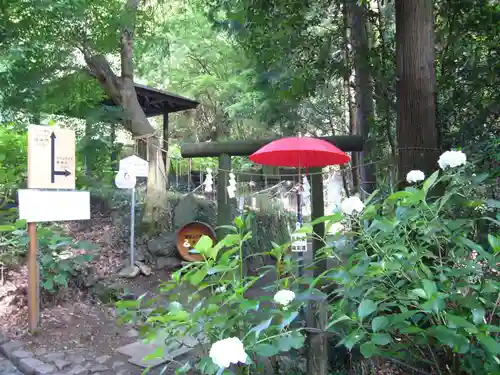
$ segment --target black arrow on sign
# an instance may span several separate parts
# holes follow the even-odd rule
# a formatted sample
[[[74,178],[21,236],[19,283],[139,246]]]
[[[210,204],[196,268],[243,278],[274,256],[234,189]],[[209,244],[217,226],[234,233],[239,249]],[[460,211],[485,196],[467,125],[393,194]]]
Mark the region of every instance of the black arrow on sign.
[[[66,169],[63,171],[56,171],[55,168],[55,142],[56,136],[53,131],[50,137],[51,139],[51,183],[55,183],[55,176],[57,175],[61,175],[66,177],[70,175],[72,173]]]

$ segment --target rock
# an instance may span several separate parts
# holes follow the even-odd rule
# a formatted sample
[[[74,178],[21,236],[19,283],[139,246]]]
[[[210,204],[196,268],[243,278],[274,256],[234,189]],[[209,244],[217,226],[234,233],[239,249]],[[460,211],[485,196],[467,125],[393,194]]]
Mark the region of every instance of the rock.
[[[107,362],[108,360],[112,358],[112,357],[108,355],[105,355],[98,357],[94,360],[99,364],[103,364]]]
[[[6,357],[10,357],[11,353],[23,347],[24,345],[21,341],[17,340],[10,340],[0,345],[0,353],[6,356]]]
[[[128,278],[135,278],[140,272],[140,271],[139,267],[135,266],[131,267],[127,267],[121,270],[118,274],[119,277]]]
[[[0,332],[0,345],[1,345],[9,341],[9,338],[7,334],[6,333]]]
[[[34,351],[35,356],[40,357],[38,356],[42,356],[46,354],[48,350],[46,348],[42,347],[38,348]]]
[[[114,370],[118,370],[117,369],[124,366],[125,364],[124,362],[120,361],[115,361],[112,365],[112,369]]]
[[[91,374],[95,374],[95,373],[107,371],[109,368],[106,366],[101,364],[97,364],[91,367],[90,366],[90,370]]]
[[[156,238],[151,240],[148,244],[148,249],[151,254],[156,257],[162,256],[167,257],[175,256],[177,254],[176,239],[176,233],[166,233]]]
[[[57,368],[58,370],[62,370],[67,368],[71,366],[72,363],[73,362],[62,359],[56,359],[54,362],[54,364]]]
[[[87,375],[90,373],[90,369],[87,368],[79,364],[76,365],[76,366],[71,369],[68,373],[68,375]]]
[[[43,358],[49,362],[55,362],[56,360],[60,360],[64,359],[65,355],[63,352],[53,352],[55,353],[50,353],[44,356]]]
[[[173,270],[181,267],[182,266],[182,262],[179,258],[175,257],[158,257],[156,263],[156,269],[158,269]]]
[[[131,329],[124,334],[125,337],[134,338],[139,336],[139,332],[138,331],[134,329]]]
[[[139,261],[136,261],[135,264],[139,269],[142,274],[146,276],[150,276],[152,272],[151,267],[150,267],[143,263]]]
[[[54,373],[55,367],[51,365],[45,363],[37,359],[30,357],[26,358],[22,358],[19,362],[19,369],[25,374],[29,374],[44,375]]]
[[[67,359],[74,364],[75,364],[79,365],[84,363],[86,360],[86,359],[83,355],[74,353],[76,354],[70,354]]]
[[[11,357],[12,360],[17,363],[21,360],[20,359],[31,357],[34,355],[30,352],[22,350],[16,350],[12,352],[10,357]]]
[[[92,294],[98,298],[101,302],[106,303],[117,301],[119,296],[120,296],[124,289],[123,285],[119,283],[114,283],[109,280],[100,280],[91,290]]]

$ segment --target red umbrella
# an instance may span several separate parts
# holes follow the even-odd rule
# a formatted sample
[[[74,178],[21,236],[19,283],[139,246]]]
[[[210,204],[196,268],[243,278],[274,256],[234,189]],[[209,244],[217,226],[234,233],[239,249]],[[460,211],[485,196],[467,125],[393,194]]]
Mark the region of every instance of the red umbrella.
[[[350,157],[338,148],[326,141],[317,138],[301,137],[289,137],[277,140],[270,143],[261,148],[249,157],[253,162],[264,165],[294,167],[302,168],[321,167],[332,165],[344,164],[350,160]]]

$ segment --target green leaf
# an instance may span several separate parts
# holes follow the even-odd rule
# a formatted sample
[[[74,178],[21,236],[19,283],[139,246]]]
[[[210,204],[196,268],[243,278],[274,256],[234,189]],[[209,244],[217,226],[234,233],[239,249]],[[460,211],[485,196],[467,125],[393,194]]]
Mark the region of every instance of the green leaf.
[[[328,222],[332,222],[334,223],[339,222],[343,219],[343,215],[339,212],[332,215],[324,216],[316,219],[311,222],[310,225],[313,226],[321,223]]]
[[[389,324],[389,320],[387,317],[383,316],[376,316],[372,321],[372,328],[373,332],[377,332],[386,328]]]
[[[437,294],[437,288],[435,283],[434,282],[427,279],[425,279],[422,281],[425,292],[427,296],[427,299],[429,299],[433,297]]]
[[[194,247],[200,254],[205,255],[208,251],[213,245],[213,240],[209,237],[205,235],[203,235],[198,241],[195,245]]]
[[[365,335],[365,333],[359,330],[357,330],[352,332],[338,343],[337,346],[343,345],[350,350],[360,341],[362,340]]]
[[[451,328],[463,328],[467,329],[470,333],[475,333],[478,331],[475,325],[470,322],[466,319],[462,317],[454,315],[448,313],[446,316],[448,319],[449,324],[447,325]]]
[[[488,336],[483,333],[480,333],[476,336],[478,340],[491,354],[496,355],[500,354],[500,343],[499,343],[494,339],[492,337]]]
[[[54,287],[54,283],[52,279],[47,279],[42,283],[42,287],[48,291],[51,292],[55,290]]]
[[[243,229],[245,225],[244,221],[241,216],[237,216],[234,220],[234,222],[235,226],[239,229]]]
[[[164,356],[164,347],[162,346],[156,347],[155,350],[151,353],[143,358],[146,361],[154,359],[163,358]]]
[[[452,330],[444,326],[434,326],[436,327],[432,327],[427,330],[429,334],[437,338],[441,343],[450,347],[451,348],[453,348],[457,339],[457,334]]]
[[[0,232],[10,232],[16,230],[16,226],[14,225],[0,225]]]
[[[424,181],[423,188],[425,195],[427,195],[428,191],[434,186],[439,175],[439,170],[436,170],[435,172]]]
[[[488,234],[488,241],[493,250],[494,254],[496,254],[500,252],[500,237],[497,237],[490,234]]]
[[[327,331],[330,327],[331,327],[340,322],[347,320],[351,320],[351,318],[350,317],[346,315],[343,315],[338,318],[334,319],[333,321],[329,322],[326,328]]]
[[[362,301],[358,307],[358,317],[362,320],[377,310],[377,303],[369,299],[366,299]]]
[[[256,326],[252,328],[250,332],[255,332],[256,339],[257,338],[258,338],[261,332],[269,327],[271,323],[273,318],[272,317],[270,318],[265,320],[260,323]]]
[[[373,356],[378,354],[379,352],[378,348],[372,343],[368,342],[365,343],[360,346],[360,350],[362,354],[365,358],[369,358]]]
[[[280,324],[280,328],[283,329],[289,325],[290,325],[291,322],[295,320],[295,318],[300,314],[296,311],[287,311],[284,316],[283,319],[282,323]]]
[[[406,198],[413,195],[413,193],[408,191],[399,191],[392,194],[388,197],[386,198],[386,202],[396,201],[402,199]]]
[[[371,342],[377,345],[382,345],[380,346],[386,345],[392,342],[392,339],[390,335],[386,333],[377,333],[372,335]]]
[[[260,343],[262,344],[257,344],[253,349],[256,353],[257,355],[265,357],[270,357],[275,355],[279,353],[279,349],[276,347],[267,343]]]
[[[297,335],[298,332],[293,332],[292,334],[282,335],[284,336],[279,336],[276,340],[276,345],[279,349],[281,351],[286,352],[290,351],[291,348],[297,349],[301,348],[304,344],[304,338],[303,336],[299,334]]]
[[[57,284],[65,286],[69,285],[67,283],[67,277],[65,275],[61,274],[57,274],[54,278],[54,282]]]
[[[418,288],[410,291],[410,297],[412,293],[414,295],[415,295],[421,298],[426,299],[428,298],[426,293],[423,289],[419,288]]]
[[[486,314],[484,307],[480,306],[482,307],[477,307],[472,309],[472,317],[474,324],[478,325],[480,324],[484,324],[485,320],[484,321],[485,316],[485,312]]]
[[[188,362],[187,361],[184,365],[177,369],[176,370],[176,374],[184,374],[188,372],[192,367],[190,363]]]
[[[190,280],[191,284],[192,284],[195,286],[199,285],[207,275],[207,270],[204,268],[200,269],[198,271],[191,275]]]

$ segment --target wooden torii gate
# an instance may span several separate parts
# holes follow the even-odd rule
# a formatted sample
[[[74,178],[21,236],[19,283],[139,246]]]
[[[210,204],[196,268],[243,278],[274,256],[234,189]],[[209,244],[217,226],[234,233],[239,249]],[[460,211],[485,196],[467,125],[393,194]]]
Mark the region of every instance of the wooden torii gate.
[[[231,225],[231,202],[226,198],[229,175],[231,168],[231,156],[248,156],[275,139],[264,139],[262,140],[245,140],[203,143],[189,143],[181,146],[181,156],[185,158],[208,157],[218,157],[219,176],[217,186],[217,226]],[[327,337],[321,328],[326,326],[328,317],[324,304],[318,303],[311,303],[307,315],[307,326],[318,329],[309,334],[309,341],[307,359],[307,373],[317,375],[328,375],[328,352]],[[312,205],[311,216],[312,220],[324,216],[323,178],[320,172],[322,168],[311,168],[311,189]],[[352,152],[358,152],[363,150],[363,136],[331,136],[320,138],[336,146],[343,151]],[[327,269],[326,259],[317,263],[314,269],[314,277],[318,276]],[[325,232],[324,223],[319,223],[312,228],[318,237],[323,239]],[[313,258],[322,247],[324,243],[314,237],[312,245]],[[222,238],[226,232],[218,230],[217,235],[218,239]]]

